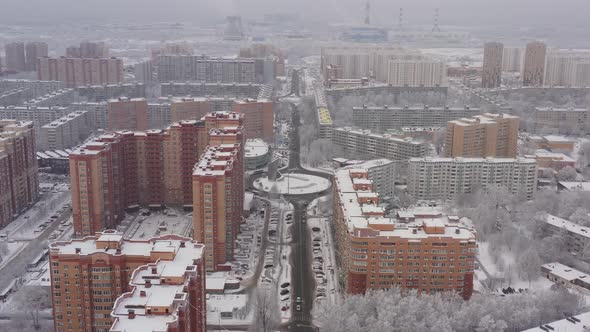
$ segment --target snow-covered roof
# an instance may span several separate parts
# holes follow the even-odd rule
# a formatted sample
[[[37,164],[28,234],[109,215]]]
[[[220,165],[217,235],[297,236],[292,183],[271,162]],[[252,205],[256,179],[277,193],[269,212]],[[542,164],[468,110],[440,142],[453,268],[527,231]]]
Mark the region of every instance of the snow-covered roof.
[[[189,282],[188,274],[203,278],[206,276],[198,276],[198,270],[197,265],[202,263],[204,249],[203,245],[190,240],[181,245],[181,241],[164,241],[157,247],[161,249],[176,248],[176,253],[171,260],[159,259],[156,263],[152,263],[138,267],[132,274],[130,284],[133,290],[118,297],[113,306],[111,316],[115,319],[110,331],[115,332],[144,331],[167,331],[167,325],[178,319],[178,309],[184,308],[189,296],[184,290]],[[133,310],[133,317],[129,315],[129,309]]]
[[[565,188],[570,191],[590,191],[590,182],[575,182],[577,181],[570,182],[564,181],[560,181],[559,184]]]
[[[549,142],[553,142],[570,143],[575,143],[575,140],[570,139],[566,137],[557,135],[545,135],[547,136],[543,136],[543,139]]]
[[[586,312],[578,315],[569,317],[558,321],[556,321],[533,328],[522,331],[520,332],[545,332],[549,331],[554,332],[587,332],[590,325],[590,312]]]
[[[449,163],[518,163],[522,164],[525,163],[532,164],[536,164],[536,160],[528,158],[495,158],[491,157],[481,158],[477,158],[455,157],[456,158],[448,157],[424,157],[420,158],[410,158],[409,161],[412,162],[426,162]]]
[[[584,280],[587,282],[590,282],[590,275],[587,274],[558,262],[549,263],[542,265],[543,268],[548,270],[552,274],[560,278],[571,282],[572,281],[577,279]]]
[[[263,141],[262,139],[258,138],[254,139],[248,139],[246,142],[244,150],[245,156],[246,158],[250,158],[259,157],[265,155],[269,152],[269,148],[268,144]]]
[[[424,208],[419,207],[402,211],[401,220],[405,215],[416,219],[409,223],[404,223],[400,220],[385,217],[383,208],[378,206],[378,196],[371,190],[356,190],[354,184],[361,183],[373,184],[368,178],[351,178],[351,169],[341,169],[335,172],[335,182],[345,221],[348,227],[349,232],[358,235],[357,231],[369,228],[376,232],[378,237],[398,237],[417,240],[432,237],[446,237],[469,241],[475,239],[475,232],[472,227],[468,227],[466,223],[460,224],[455,221],[455,216],[452,221],[441,212],[432,207]],[[424,227],[445,227],[443,232],[428,233]],[[381,225],[372,229],[371,225]],[[374,198],[369,200],[366,198]],[[382,227],[388,225],[390,227]]]
[[[543,149],[539,149],[535,151],[535,157],[538,158],[550,158],[556,160],[567,162],[574,162],[576,161],[572,158],[562,153],[551,152]]]
[[[555,227],[564,229],[569,232],[577,234],[590,239],[590,228],[588,227],[582,226],[567,220],[548,214],[545,219],[544,222]]]

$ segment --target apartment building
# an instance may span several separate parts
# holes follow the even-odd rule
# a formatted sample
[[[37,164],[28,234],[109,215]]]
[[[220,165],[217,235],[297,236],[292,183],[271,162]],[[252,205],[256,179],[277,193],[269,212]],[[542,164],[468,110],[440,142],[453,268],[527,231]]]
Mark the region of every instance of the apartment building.
[[[148,128],[153,129],[165,128],[172,122],[171,117],[171,105],[167,98],[161,98],[155,103],[147,103],[147,114]],[[174,122],[181,121],[179,120]]]
[[[562,218],[551,215],[546,215],[540,222],[541,228],[546,236],[559,235],[564,235],[564,243],[566,244],[568,251],[577,255],[582,255],[590,240],[590,227],[586,227]]]
[[[425,58],[422,55],[399,48],[374,47],[344,46],[342,47],[325,47],[321,49],[321,70],[324,77],[324,82],[328,83],[330,78],[334,78],[333,69],[337,68],[338,74],[335,76],[340,79],[348,79],[373,78],[380,82],[388,82],[390,60],[419,60]]]
[[[78,95],[75,89],[68,88],[54,91],[44,95],[31,99],[25,102],[24,105],[29,106],[47,107],[60,106],[66,107],[75,102],[78,101]]]
[[[115,84],[123,82],[123,63],[121,59],[113,58],[68,58],[64,57],[56,58],[43,57],[38,59],[37,68],[38,80],[53,80],[65,82],[66,86],[72,88],[88,85],[94,85]]]
[[[535,131],[539,133],[571,134],[580,133],[590,133],[590,109],[574,108],[565,108],[539,107],[534,109],[534,123]]]
[[[194,238],[205,244],[205,267],[207,271],[215,271],[219,265],[233,259],[234,245],[242,218],[243,198],[243,171],[243,166],[239,160],[241,147],[240,143],[232,144],[225,144],[210,146],[201,157],[194,169],[192,175],[194,203],[193,207],[194,233]]]
[[[28,98],[28,90],[25,88],[16,88],[12,89],[0,92],[0,106],[4,106],[19,105],[26,101]]]
[[[425,142],[416,141],[411,138],[387,134],[375,134],[368,130],[356,130],[350,127],[336,128],[333,131],[332,142],[336,145],[343,148],[347,154],[351,154],[357,156],[368,156],[374,158],[383,158],[393,160],[405,160],[415,157],[421,157],[425,155],[427,146]]]
[[[541,270],[544,276],[549,280],[563,287],[571,289],[584,295],[590,295],[590,275],[589,275],[569,266],[556,262],[541,265]]]
[[[38,189],[39,185],[38,180],[36,154],[36,140],[33,128],[33,123],[29,121],[0,120],[0,227],[4,227],[12,221],[13,217],[32,205],[38,198]]]
[[[394,86],[434,87],[441,86],[445,86],[448,84],[447,79],[447,70],[446,65],[442,61],[431,59],[419,59],[409,60],[402,59],[398,60],[389,60],[387,84]]]
[[[482,73],[482,88],[498,88],[501,84],[502,60],[504,47],[502,43],[494,42],[489,42],[484,45],[484,53]]]
[[[324,139],[332,139],[333,135],[332,130],[333,132],[333,122],[331,117],[330,112],[327,108],[319,107],[321,108],[317,108],[318,121],[319,131],[319,138]]]
[[[494,186],[500,186],[505,188],[511,193],[527,199],[533,199],[536,193],[537,173],[537,162],[533,159],[495,158],[414,158],[409,160],[408,173],[408,184],[407,191],[414,198],[420,200],[451,200],[461,195],[470,194]]]
[[[380,201],[366,170],[350,169],[342,169],[335,172],[333,191],[334,195],[333,214],[340,259],[345,281],[346,293],[361,294],[372,289],[389,289],[395,287],[405,290],[416,290],[427,293],[446,292],[459,293],[466,301],[471,297],[473,290],[474,261],[477,248],[475,230],[463,219],[452,216],[445,216],[439,211],[432,209],[399,210],[395,218],[386,218],[384,210],[378,206]]]
[[[375,159],[345,167],[344,169],[349,169],[352,173],[356,170],[366,170],[369,181],[372,181],[374,191],[382,198],[393,198],[396,178],[396,163],[387,159]]]
[[[125,131],[104,134],[76,149],[69,155],[74,229],[76,236],[93,234],[107,228],[113,228],[122,218],[127,207],[140,205],[159,209],[164,205],[174,205],[189,208],[193,205],[192,185],[190,180],[193,168],[208,145],[217,145],[218,140],[224,143],[223,139],[211,134],[214,128],[234,127],[234,143],[236,135],[243,140],[242,128],[243,118],[240,114],[230,113],[219,114],[213,113],[201,120],[190,120],[174,123],[165,130]]]
[[[119,130],[144,131],[148,129],[148,105],[146,99],[142,98],[136,98],[132,99],[126,98],[121,98],[114,100],[109,100],[107,109],[108,127],[109,130]]]
[[[89,102],[102,102],[111,99],[115,99],[120,97],[133,98],[146,98],[146,85],[143,83],[133,82],[135,83],[126,83],[110,84],[86,86],[77,87],[78,94],[82,97],[86,98]]]
[[[543,85],[550,87],[558,86],[571,87],[586,87],[590,86],[590,54],[583,52],[579,52],[563,50],[557,50],[547,54],[546,59],[546,67]]]
[[[17,72],[26,70],[25,45],[21,42],[16,42],[14,43],[10,43],[5,45],[5,60],[6,70],[13,71],[17,71]]]
[[[237,99],[250,98],[270,98],[270,94],[268,97],[259,97],[262,92],[272,91],[272,86],[263,84],[245,83],[207,83],[185,82],[171,82],[167,83],[161,83],[161,96],[188,97],[229,97]]]
[[[212,103],[209,99],[205,98],[175,98],[171,100],[171,116],[170,114],[171,121],[175,121],[196,119],[200,119],[207,114],[211,112],[213,107]]]
[[[6,107],[0,107],[0,119],[14,119],[20,121],[31,121],[33,124],[35,133],[38,134],[41,127],[66,115],[72,112],[69,107],[47,107],[25,106],[8,106]]]
[[[516,157],[519,123],[519,117],[514,116],[507,114],[493,114],[488,113],[451,121],[447,123],[445,143],[445,156],[450,157]]]
[[[211,83],[256,83],[256,75],[255,60],[251,59],[233,59],[211,58],[203,56],[181,55],[160,55],[158,61],[158,78],[160,82],[181,81],[193,81]]]
[[[79,144],[89,137],[94,130],[93,125],[90,121],[88,112],[84,111],[76,111],[41,127],[38,144],[38,149],[43,151],[50,150],[62,150],[71,148]]]
[[[58,81],[43,81],[35,80],[13,79],[7,79],[3,80],[0,80],[0,91],[9,90],[19,88],[25,88],[28,94],[26,99],[33,99],[50,93],[55,91],[64,89],[66,85],[62,82]]]
[[[524,51],[522,48],[514,47],[503,47],[502,66],[502,71],[507,72],[514,72],[518,73],[522,72]]]
[[[35,71],[37,68],[37,59],[43,57],[48,57],[48,44],[44,42],[30,42],[25,45],[26,57],[25,66],[27,71]]]
[[[522,76],[523,86],[542,86],[545,73],[545,67],[547,47],[543,42],[532,42],[527,44],[524,57],[523,72]]]
[[[54,327],[56,332],[79,331],[105,332],[110,331],[142,331],[151,330],[166,331],[205,331],[206,322],[205,285],[203,263],[204,246],[190,239],[172,235],[144,240],[125,240],[120,232],[106,231],[95,235],[64,242],[55,242],[50,245],[49,251]]]
[[[69,108],[72,111],[84,111],[88,112],[90,120],[94,125],[96,129],[104,129],[108,128],[108,119],[107,110],[108,106],[107,102],[83,102],[81,103],[72,103]]]
[[[148,84],[154,83],[154,72],[155,72],[151,61],[145,61],[134,65],[134,70],[135,80],[142,83],[147,84]]]
[[[109,48],[105,42],[94,42],[84,41],[79,44],[79,46],[70,46],[66,48],[66,56],[70,58],[109,58]]]
[[[243,99],[235,101],[233,109],[234,112],[244,114],[244,128],[246,139],[250,139],[261,138],[267,142],[273,142],[274,132],[274,121],[273,102],[270,100]]]
[[[449,121],[481,114],[482,110],[476,107],[464,106],[466,107],[432,107],[428,106],[420,107],[412,107],[408,106],[398,107],[385,106],[377,107],[364,106],[360,107],[353,107],[353,125],[360,128],[382,133],[384,133],[391,129],[412,128],[430,128],[445,127]]]

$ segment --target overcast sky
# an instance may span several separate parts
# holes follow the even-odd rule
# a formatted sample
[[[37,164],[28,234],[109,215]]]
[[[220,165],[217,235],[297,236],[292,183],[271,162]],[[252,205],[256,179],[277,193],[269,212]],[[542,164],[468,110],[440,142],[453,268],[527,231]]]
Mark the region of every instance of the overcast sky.
[[[313,21],[323,20],[336,23],[361,23],[365,0],[100,0],[0,0],[0,20],[9,23],[28,18],[40,21],[69,20],[77,18],[85,18],[107,22],[127,20],[135,22],[164,21],[188,21],[209,23],[215,20],[221,20],[224,16],[240,12],[245,19],[259,17],[266,13],[274,13],[290,11]],[[520,26],[531,25],[544,25],[557,28],[561,25],[581,25],[590,26],[586,19],[590,10],[590,0],[371,0],[373,21],[377,24],[396,24],[400,6],[405,10],[405,21],[411,24],[427,24],[431,22],[434,8],[440,7],[440,21],[442,25],[501,25],[508,24]]]

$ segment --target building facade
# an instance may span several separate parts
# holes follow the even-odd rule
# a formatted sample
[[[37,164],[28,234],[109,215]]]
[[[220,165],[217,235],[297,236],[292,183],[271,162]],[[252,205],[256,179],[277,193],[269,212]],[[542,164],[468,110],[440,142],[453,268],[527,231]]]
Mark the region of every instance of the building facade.
[[[534,124],[535,132],[540,133],[571,134],[585,134],[590,133],[590,109],[576,108],[565,108],[539,107],[534,109]]]
[[[467,106],[463,107],[432,107],[428,106],[420,107],[412,107],[408,106],[400,107],[392,107],[387,105],[380,107],[371,107],[366,105],[362,107],[353,107],[353,125],[360,128],[382,133],[384,133],[391,129],[412,128],[430,128],[445,127],[449,121],[461,118],[474,116],[483,113],[479,108]]]
[[[93,124],[90,122],[88,112],[84,111],[76,111],[41,127],[40,132],[38,146],[38,150],[62,150],[71,148],[79,144],[91,135],[90,134],[94,131]]]
[[[0,120],[0,227],[4,227],[13,220],[13,216],[19,214],[38,200],[38,180],[36,154],[36,140],[32,122],[26,121],[4,120]]]
[[[158,78],[160,82],[180,81],[193,81],[215,83],[256,83],[255,64],[255,60],[249,59],[231,59],[211,58],[203,56],[181,55],[163,55],[159,57],[158,74]]]
[[[447,86],[447,70],[446,66],[442,61],[425,59],[409,60],[402,59],[400,60],[390,60],[389,62],[387,84],[394,86],[432,87]]]
[[[27,71],[35,71],[37,68],[37,59],[43,57],[48,57],[48,44],[44,42],[31,42],[26,44],[25,48],[26,50],[26,62],[25,66]]]
[[[569,252],[574,253],[579,256],[582,256],[585,248],[587,247],[590,240],[590,227],[586,227],[562,218],[551,215],[547,215],[539,222],[545,236],[562,235],[565,237],[564,242],[566,245]]]
[[[146,206],[157,209],[165,205],[183,206],[189,209],[193,204],[192,183],[186,180],[192,178],[193,168],[207,147],[227,143],[222,135],[212,135],[212,129],[231,127],[239,131],[239,138],[243,139],[242,131],[243,117],[235,113],[211,113],[201,121],[190,120],[174,123],[164,130],[150,130],[143,132],[122,131],[104,134],[76,149],[69,155],[74,229],[76,236],[90,235],[107,228],[114,228],[124,215],[124,209],[135,206]],[[243,159],[240,151],[240,166]]]
[[[545,65],[547,48],[545,44],[541,42],[531,42],[526,45],[523,68],[522,80],[524,86],[542,86],[545,73]]]
[[[405,160],[415,157],[423,157],[426,153],[426,149],[427,143],[416,141],[408,137],[401,137],[388,134],[376,134],[372,133],[368,130],[355,130],[349,127],[343,128],[335,128],[333,131],[332,142],[336,145],[343,148],[346,153],[358,156],[360,155],[367,156],[374,158],[384,158],[392,160]]]
[[[450,121],[447,124],[445,143],[445,156],[450,157],[516,157],[519,123],[519,117],[506,114],[494,114],[486,113],[486,114]]]
[[[274,121],[273,102],[269,100],[256,100],[247,99],[235,101],[233,109],[234,112],[244,114],[244,127],[246,139],[250,139],[261,138],[267,142],[273,142],[274,132]]]
[[[547,53],[546,67],[544,79],[544,86],[552,87],[556,86],[573,87],[586,87],[590,86],[590,54],[583,52],[577,52],[571,51],[559,50]]]
[[[26,70],[25,45],[21,42],[17,42],[15,43],[10,43],[5,45],[5,58],[6,70],[13,71],[17,71],[17,72]]]
[[[160,331],[205,331],[206,318],[205,313],[205,279],[203,267],[204,246],[188,238],[171,235],[145,240],[124,240],[122,235],[109,230],[95,235],[64,242],[51,243],[49,250],[54,326],[56,332],[79,331],[105,332],[110,331],[142,331],[151,330],[157,326]],[[191,328],[185,330],[179,329],[169,329],[177,324]],[[178,308],[181,303],[192,304],[183,309]],[[124,307],[131,301],[136,305],[131,307]],[[128,309],[132,309],[134,316],[129,314]],[[151,323],[146,326],[146,319]]]
[[[519,73],[522,71],[523,63],[523,57],[524,53],[522,48],[512,47],[504,47],[503,51],[502,62],[502,71],[507,72],[514,72]]]
[[[494,186],[504,187],[511,193],[527,199],[533,199],[536,193],[537,177],[537,165],[535,159],[491,158],[415,158],[409,160],[408,173],[408,184],[407,191],[414,198],[420,200],[451,200],[461,195],[472,194],[478,190],[482,190]]]
[[[109,100],[107,109],[108,127],[109,130],[120,130],[143,131],[147,130],[149,126],[148,119],[148,105],[146,99],[142,98],[136,98],[132,99],[124,98],[120,98],[116,100]]]
[[[503,50],[503,44],[496,42],[489,42],[484,45],[484,54],[482,74],[482,88],[495,88],[501,85],[502,64]]]
[[[96,85],[115,84],[123,82],[123,63],[121,59],[113,58],[68,58],[64,57],[56,58],[43,57],[38,59],[37,68],[38,80],[52,80],[65,82],[67,87],[77,87],[89,85]]]
[[[379,207],[379,195],[374,192],[372,182],[364,170],[345,169],[336,171],[333,189],[334,193],[333,215],[339,251],[339,257],[343,271],[347,293],[360,294],[372,289],[389,289],[395,287],[405,290],[416,290],[427,293],[448,292],[460,294],[466,300],[471,297],[473,290],[474,261],[477,249],[475,232],[472,227],[463,223],[456,217],[446,217],[439,211],[432,210],[398,211],[396,218],[386,218],[384,210]]]

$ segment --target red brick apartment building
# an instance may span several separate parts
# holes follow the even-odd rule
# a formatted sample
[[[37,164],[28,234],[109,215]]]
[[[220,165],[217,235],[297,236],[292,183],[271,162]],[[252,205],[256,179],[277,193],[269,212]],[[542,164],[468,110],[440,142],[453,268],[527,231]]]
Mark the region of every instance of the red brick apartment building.
[[[3,120],[0,119],[0,228],[5,226],[13,220],[14,215],[18,214],[35,202],[38,197],[38,180],[36,154],[36,144],[33,123],[29,121]]]
[[[334,218],[341,263],[346,277],[346,292],[355,294],[362,293],[369,289],[388,289],[394,287],[402,289],[415,289],[422,292],[457,292],[465,299],[469,299],[473,291],[474,262],[476,250],[476,235],[468,220],[447,216],[431,208],[418,208],[407,211],[398,211],[396,218],[386,218],[383,209],[379,207],[379,196],[374,190],[372,181],[368,179],[368,172],[363,169],[345,169],[336,172],[334,189]]]
[[[96,235],[64,242],[56,242],[50,245],[51,288],[52,294],[54,326],[56,332],[124,332],[165,331],[170,332],[193,331],[206,332],[205,274],[203,263],[204,246],[190,239],[172,235],[146,240],[124,240],[122,235],[113,231],[105,231]]]
[[[136,98],[132,99],[126,98],[121,98],[114,100],[109,100],[107,109],[108,127],[109,130],[119,130],[144,131],[148,129],[148,105],[146,99],[142,98]]]
[[[243,116],[232,113],[211,114],[199,121],[183,121],[173,124],[165,130],[150,130],[143,132],[134,132],[124,131],[105,134],[77,149],[70,156],[70,172],[75,236],[91,235],[106,228],[114,228],[123,217],[125,208],[137,206],[160,208],[163,204],[189,207],[193,207],[192,182],[193,168],[209,144],[209,132],[213,129],[230,126],[240,134],[238,140],[242,139],[241,128]],[[243,167],[242,158],[238,167]],[[214,143],[219,140],[215,138]]]

